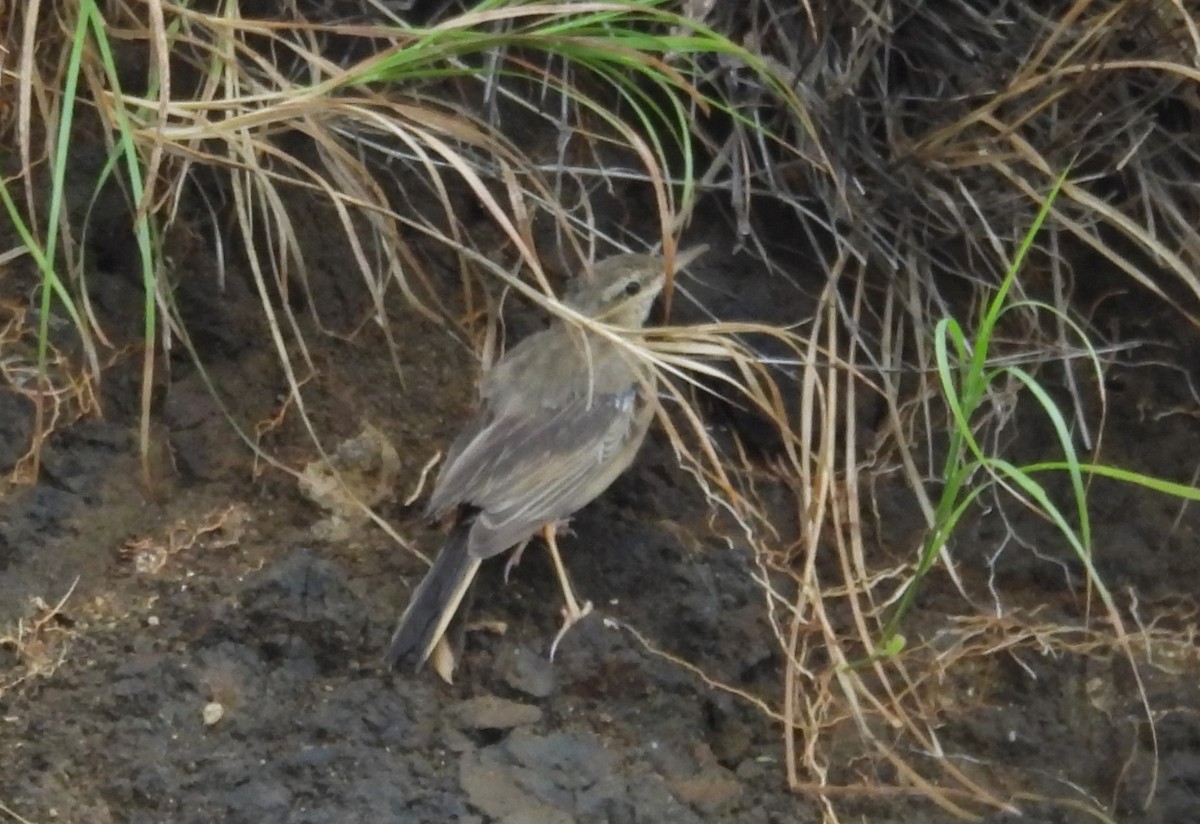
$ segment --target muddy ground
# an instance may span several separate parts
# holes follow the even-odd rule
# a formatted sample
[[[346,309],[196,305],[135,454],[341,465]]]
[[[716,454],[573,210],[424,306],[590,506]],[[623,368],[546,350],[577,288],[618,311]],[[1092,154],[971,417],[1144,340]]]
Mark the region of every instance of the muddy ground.
[[[136,437],[139,356],[132,352],[106,366],[102,412],[60,426],[44,446],[37,478],[5,489],[0,514],[0,628],[0,820],[47,822],[803,822],[820,820],[818,801],[785,788],[781,730],[752,705],[718,691],[603,621],[614,618],[716,677],[778,705],[783,671],[751,555],[711,534],[695,489],[657,432],[631,472],[576,519],[564,546],[578,589],[597,602],[598,613],[571,633],[553,664],[545,657],[561,601],[545,554],[532,549],[507,585],[496,567],[485,569],[457,683],[446,686],[429,671],[389,673],[379,666],[385,642],[425,564],[377,525],[345,513],[337,523],[293,475],[252,458],[187,357],[175,356],[156,390],[150,487],[141,484]],[[946,752],[987,764],[980,773],[1021,812],[981,813],[990,821],[1095,822],[1084,803],[1107,809],[1113,820],[1169,824],[1200,820],[1200,687],[1193,649],[1144,669],[1158,736],[1157,791],[1145,807],[1152,741],[1135,686],[1117,654],[1000,654],[939,684],[969,707],[938,727]],[[470,410],[477,362],[457,331],[396,307],[396,364],[373,323],[345,336],[319,335],[306,305],[296,306],[307,322],[315,369],[305,386],[306,411],[326,450],[355,467],[366,495],[383,490],[375,512],[410,546],[432,555],[440,536],[406,500],[423,467]],[[212,258],[201,243],[191,249],[179,300],[229,414],[286,466],[300,471],[318,456],[265,343],[258,298],[235,276],[224,295],[214,287]],[[1197,513],[1169,500],[1108,483],[1093,489],[1099,565],[1126,605],[1136,596],[1142,618],[1167,612],[1179,634],[1196,625],[1191,596],[1200,589]],[[1104,452],[1109,460],[1186,481],[1195,471],[1199,404],[1188,388],[1198,349],[1190,330],[1178,330],[1168,346],[1137,354],[1168,366],[1112,367]],[[994,568],[994,584],[1022,606],[1045,608],[1048,622],[1079,610],[1080,579],[1053,531],[1031,519],[1020,531],[1045,543],[1008,547]],[[866,791],[836,799],[845,820],[935,823],[957,819],[913,794]],[[136,340],[140,305],[136,282],[122,275],[118,248],[90,288],[114,335]],[[322,321],[345,332],[361,326],[361,300],[332,255],[313,261]],[[881,528],[870,551],[896,555],[913,551],[910,497],[880,481]],[[10,471],[29,445],[33,405],[10,385],[0,392],[0,462]],[[985,517],[965,532],[958,551],[969,576],[983,578],[1005,532]],[[833,767],[843,782],[904,784],[857,746],[851,730]],[[947,577],[934,573],[909,631],[918,634],[958,597]],[[776,311],[801,313],[793,285],[767,281],[757,298]],[[1148,302],[1137,325],[1113,332],[1133,338],[1180,324]],[[14,267],[2,285],[7,307],[28,294],[29,273]],[[1049,438],[1031,423],[1018,446],[1034,454]],[[9,362],[29,357],[28,338],[7,344]],[[745,267],[719,252],[714,266]],[[459,281],[445,268],[447,295]],[[1072,797],[1078,806],[1038,800]]]

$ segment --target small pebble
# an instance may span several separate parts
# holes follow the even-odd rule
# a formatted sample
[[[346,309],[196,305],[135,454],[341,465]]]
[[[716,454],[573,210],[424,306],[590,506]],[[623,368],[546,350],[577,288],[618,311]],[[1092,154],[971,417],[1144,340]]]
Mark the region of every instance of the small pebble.
[[[223,718],[225,710],[222,704],[215,702],[210,702],[203,707],[202,716],[204,725],[208,727],[214,726]]]

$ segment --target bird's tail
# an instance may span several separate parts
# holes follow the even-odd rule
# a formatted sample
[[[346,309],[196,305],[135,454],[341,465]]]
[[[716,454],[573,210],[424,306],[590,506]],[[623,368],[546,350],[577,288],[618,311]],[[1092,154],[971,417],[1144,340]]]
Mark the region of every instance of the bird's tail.
[[[412,660],[418,670],[427,659],[446,630],[469,588],[480,565],[480,560],[470,555],[468,539],[473,519],[463,519],[452,531],[427,574],[415,590],[392,638],[385,660],[389,668],[395,668],[403,661]]]

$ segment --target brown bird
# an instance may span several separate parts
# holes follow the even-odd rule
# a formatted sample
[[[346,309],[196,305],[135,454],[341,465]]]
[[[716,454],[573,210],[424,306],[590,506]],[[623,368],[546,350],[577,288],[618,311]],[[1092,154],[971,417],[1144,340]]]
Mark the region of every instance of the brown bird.
[[[543,532],[565,595],[564,622],[550,654],[567,629],[591,610],[590,602],[579,608],[554,542],[555,528],[602,493],[631,464],[654,416],[654,373],[623,347],[601,335],[562,319],[517,344],[481,379],[481,408],[452,444],[435,483],[428,508],[430,518],[455,514],[455,525],[430,570],[414,592],[394,634],[386,658],[389,667],[411,658],[419,668],[429,657],[459,607],[482,562]],[[621,254],[597,263],[590,277],[576,277],[562,303],[581,314],[617,327],[641,328],[665,280],[665,262],[660,256]],[[679,255],[676,266],[683,267],[704,250],[704,246]]]

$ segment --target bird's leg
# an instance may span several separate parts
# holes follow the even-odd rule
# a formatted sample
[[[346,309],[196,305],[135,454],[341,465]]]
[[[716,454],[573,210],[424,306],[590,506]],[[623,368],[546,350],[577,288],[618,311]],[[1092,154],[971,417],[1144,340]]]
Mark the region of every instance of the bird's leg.
[[[503,582],[507,585],[511,571],[519,565],[524,551],[531,539],[526,539],[514,548],[509,557],[505,565],[503,575]]]
[[[533,538],[530,538],[517,545],[512,551],[505,565],[503,577],[504,583],[507,584],[511,573],[519,564],[522,559],[524,550]],[[573,534],[569,525],[571,520],[566,519],[555,522],[547,528],[553,528],[555,535],[560,536]]]
[[[554,659],[558,645],[567,632],[580,620],[592,612],[593,606],[592,601],[585,601],[581,609],[575,596],[556,545],[557,525],[548,523],[543,530],[543,534],[564,594],[565,604],[562,611],[563,623],[550,648],[550,660]]]

